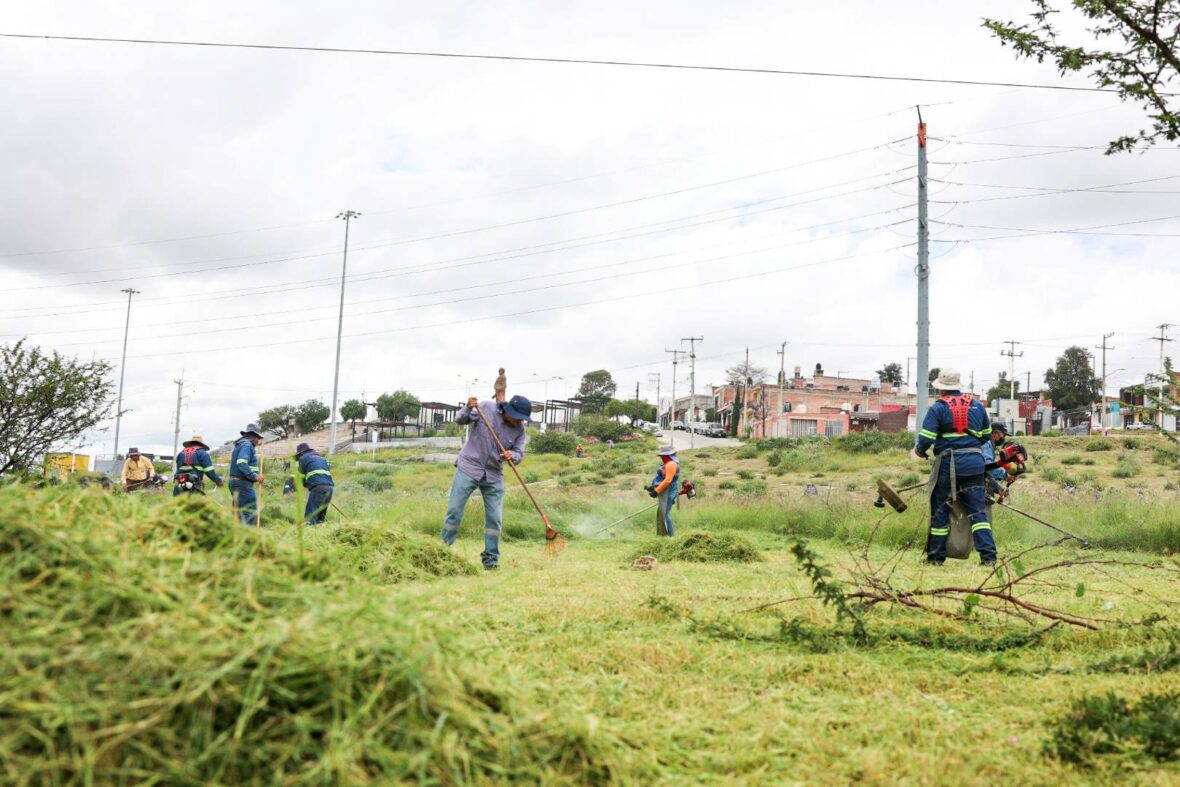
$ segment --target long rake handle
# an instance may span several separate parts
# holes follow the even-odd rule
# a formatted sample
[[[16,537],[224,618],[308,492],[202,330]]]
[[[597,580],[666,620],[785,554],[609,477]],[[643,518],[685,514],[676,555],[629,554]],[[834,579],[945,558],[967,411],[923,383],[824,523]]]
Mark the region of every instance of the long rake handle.
[[[514,474],[542,519],[546,529],[546,537],[550,539],[554,538],[556,534],[547,517],[511,459],[507,461]],[[504,446],[500,440],[492,424],[487,422],[477,405],[473,410],[478,418],[484,421],[485,427],[493,438],[501,453],[507,452]]]

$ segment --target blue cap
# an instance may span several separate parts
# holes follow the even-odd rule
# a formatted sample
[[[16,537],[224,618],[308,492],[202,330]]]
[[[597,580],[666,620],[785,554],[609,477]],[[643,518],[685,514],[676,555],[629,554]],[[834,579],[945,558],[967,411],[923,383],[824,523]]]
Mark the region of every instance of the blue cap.
[[[508,401],[499,405],[500,409],[508,416],[514,419],[527,422],[531,420],[532,405],[529,399],[521,395],[515,395]]]

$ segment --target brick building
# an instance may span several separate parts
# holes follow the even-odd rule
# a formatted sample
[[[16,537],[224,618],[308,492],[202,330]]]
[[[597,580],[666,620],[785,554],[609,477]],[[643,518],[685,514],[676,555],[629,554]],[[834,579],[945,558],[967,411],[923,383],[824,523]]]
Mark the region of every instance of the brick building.
[[[908,421],[916,406],[916,397],[899,386],[877,380],[826,375],[821,364],[816,364],[813,376],[804,378],[799,367],[780,385],[770,382],[749,387],[745,416],[740,412],[744,386],[734,385],[715,386],[713,391],[717,418],[731,434],[737,426],[749,430],[754,438],[820,435],[831,437],[872,428],[899,432],[909,426]]]

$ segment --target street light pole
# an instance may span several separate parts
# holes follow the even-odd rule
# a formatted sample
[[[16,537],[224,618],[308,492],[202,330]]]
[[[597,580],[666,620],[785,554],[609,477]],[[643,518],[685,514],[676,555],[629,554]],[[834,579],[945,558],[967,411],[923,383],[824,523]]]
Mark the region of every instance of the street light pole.
[[[353,218],[359,218],[361,213],[351,210],[347,210],[338,214],[335,218],[345,220],[345,228],[338,320],[338,328],[332,400],[330,420],[330,443],[328,447],[328,454],[335,454],[337,438],[337,407],[342,331],[348,248],[350,223]]]
[[[119,456],[119,441],[122,412],[122,403],[125,374],[126,357],[129,333],[129,326],[132,296],[141,292],[132,288],[126,288],[120,291],[126,293],[128,298],[125,327],[125,331],[120,369],[120,376],[116,412],[116,426],[114,438],[114,453],[116,460]]]

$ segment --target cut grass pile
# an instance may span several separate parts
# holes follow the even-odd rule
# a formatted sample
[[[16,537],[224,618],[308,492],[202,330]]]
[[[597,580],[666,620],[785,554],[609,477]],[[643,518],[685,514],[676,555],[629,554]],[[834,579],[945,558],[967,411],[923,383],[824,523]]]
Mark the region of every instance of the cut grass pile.
[[[757,562],[763,559],[762,552],[750,540],[739,534],[723,532],[699,532],[676,538],[659,538],[648,542],[637,548],[632,559],[648,554],[653,555],[663,561],[682,561],[698,563],[732,562],[743,563]]]
[[[390,565],[403,561],[426,573],[454,564],[379,533],[376,545],[357,531],[338,531],[346,553],[308,562],[321,581],[310,581],[287,542],[231,524],[226,511],[205,500],[163,501],[65,489],[39,490],[0,488],[0,617],[5,643],[0,661],[0,777],[8,784],[127,783],[209,784],[214,783],[356,784],[413,781],[459,783],[513,780],[537,783],[602,783],[612,779],[621,745],[554,706],[538,707],[526,701],[527,687],[491,682],[471,661],[469,644],[365,580],[328,570],[336,560],[355,562],[348,550],[374,547],[383,580],[390,579]]]

